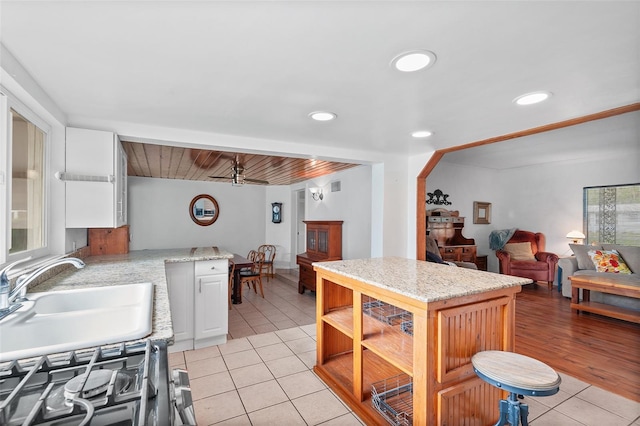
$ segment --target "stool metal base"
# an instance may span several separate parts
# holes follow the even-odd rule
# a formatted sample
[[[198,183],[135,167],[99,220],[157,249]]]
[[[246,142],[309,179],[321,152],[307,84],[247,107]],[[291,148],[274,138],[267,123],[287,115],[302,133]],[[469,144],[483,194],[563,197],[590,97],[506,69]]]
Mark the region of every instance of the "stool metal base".
[[[508,399],[502,399],[499,403],[499,421],[493,426],[516,425],[528,426],[528,405],[520,402],[518,396],[522,395],[539,397],[552,395],[558,393],[561,380],[557,373],[543,363],[525,356],[501,351],[487,351],[476,354],[472,359],[473,368],[478,377],[494,387],[509,392]]]
[[[520,424],[523,426],[528,426],[528,405],[519,401],[516,393],[510,393],[508,400],[500,400],[499,410],[500,412],[500,417],[498,422],[493,426],[501,426],[509,424],[509,425],[516,426]]]

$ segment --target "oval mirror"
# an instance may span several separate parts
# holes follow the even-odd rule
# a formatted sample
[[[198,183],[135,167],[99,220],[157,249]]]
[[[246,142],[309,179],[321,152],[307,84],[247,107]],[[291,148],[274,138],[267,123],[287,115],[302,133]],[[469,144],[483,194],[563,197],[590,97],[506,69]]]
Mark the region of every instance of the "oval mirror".
[[[208,226],[214,223],[217,219],[219,215],[219,208],[216,200],[212,196],[205,194],[200,194],[193,198],[189,207],[190,216],[195,223],[201,226]]]

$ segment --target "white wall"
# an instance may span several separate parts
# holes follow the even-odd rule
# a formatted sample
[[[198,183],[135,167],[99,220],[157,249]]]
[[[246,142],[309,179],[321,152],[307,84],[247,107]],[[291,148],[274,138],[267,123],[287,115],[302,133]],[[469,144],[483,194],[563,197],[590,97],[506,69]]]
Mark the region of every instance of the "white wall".
[[[489,270],[498,271],[498,266],[494,252],[488,248],[488,236],[491,231],[498,229],[516,228],[545,233],[547,243],[546,250],[564,256],[571,255],[566,234],[573,229],[583,230],[583,187],[632,183],[640,182],[640,124],[632,115],[609,118],[620,124],[605,135],[599,133],[598,129],[608,128],[610,123],[599,121],[581,125],[593,127],[592,135],[603,140],[602,149],[598,159],[569,160],[552,162],[533,166],[497,170],[456,165],[446,162],[446,156],[434,169],[427,179],[427,192],[439,189],[450,195],[449,199],[454,204],[445,207],[451,210],[460,210],[460,215],[466,217],[463,235],[468,238],[475,238],[479,254],[488,254]],[[492,216],[490,225],[473,225],[473,205],[474,201],[492,202]],[[615,150],[616,142],[628,138],[636,142],[631,149]],[[576,128],[568,128],[561,131],[563,140],[574,138],[581,133]],[[537,135],[537,137],[556,137],[550,133]]]
[[[218,246],[232,252],[244,255],[265,242],[265,226],[266,200],[264,187],[255,185],[233,186],[229,183],[222,183],[129,177],[129,221],[131,236],[130,250]],[[215,198],[219,207],[220,213],[216,222],[209,226],[199,226],[192,221],[189,214],[189,206],[192,199],[199,194],[208,194]]]
[[[324,201],[313,201],[307,189],[306,220],[343,220],[343,258],[370,257],[371,247],[371,166],[361,166],[293,186],[266,186],[248,185],[237,187],[224,183],[220,183],[129,177],[129,221],[131,236],[130,250],[195,247],[215,245],[242,255],[262,244],[272,244],[277,246],[276,268],[295,268],[295,256],[292,252],[291,242],[295,207],[291,201],[296,190],[302,187],[322,186],[324,190]],[[204,227],[196,225],[190,218],[188,208],[193,197],[204,193],[213,196],[219,204],[220,216],[214,224]],[[271,202],[283,202],[282,222],[278,224],[271,223]],[[341,192],[331,192],[331,182],[340,180]]]
[[[291,243],[292,225],[295,218],[293,209],[295,208],[291,201],[291,186],[266,186],[265,219],[265,233],[264,244],[271,244],[276,246],[276,250],[275,269],[291,269],[292,250]],[[272,223],[271,204],[275,202],[282,203],[281,215],[282,223]]]
[[[493,170],[458,165],[440,161],[426,180],[426,191],[433,193],[437,188],[449,195],[448,200],[453,203],[449,205],[427,205],[425,209],[445,208],[449,210],[458,210],[461,217],[465,217],[465,224],[462,235],[467,238],[474,238],[477,246],[478,255],[490,255],[488,236],[493,229],[502,229],[496,226],[495,211],[500,209],[502,192],[496,182],[498,178],[497,173]],[[490,225],[479,225],[473,224],[473,201],[492,202],[492,219]]]
[[[501,190],[504,197],[504,208],[499,211],[499,222],[503,228],[514,227],[524,228],[523,222],[531,229],[545,233],[547,244],[547,250],[562,255],[570,254],[566,234],[573,229],[583,230],[583,188],[589,186],[614,185],[640,182],[639,149],[634,152],[621,152],[615,157],[606,162],[596,161],[581,161],[545,164],[537,167],[524,168],[519,171],[507,170],[500,173]]]
[[[370,166],[357,166],[344,171],[321,177],[306,182],[307,191],[305,220],[343,220],[343,238],[342,255],[344,259],[367,258],[371,256],[371,211],[372,171]],[[308,190],[312,187],[319,187],[323,189],[324,198],[320,201],[313,200]],[[331,183],[335,181],[341,181],[341,192],[331,192]]]

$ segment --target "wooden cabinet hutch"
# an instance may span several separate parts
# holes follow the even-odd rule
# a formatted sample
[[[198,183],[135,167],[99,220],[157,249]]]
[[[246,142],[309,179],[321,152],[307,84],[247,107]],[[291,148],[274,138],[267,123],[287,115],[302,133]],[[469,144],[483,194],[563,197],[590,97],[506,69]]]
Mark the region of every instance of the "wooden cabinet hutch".
[[[316,275],[311,263],[321,261],[342,260],[342,227],[343,221],[303,221],[306,225],[306,252],[301,254],[297,255],[296,262],[299,266],[299,277],[298,290],[300,294],[303,294],[306,288],[312,291],[316,291]]]
[[[441,257],[446,261],[475,263],[480,270],[486,270],[486,260],[483,256],[478,262],[477,249],[474,239],[467,238],[462,235],[465,218],[459,216],[459,211],[451,211],[444,209],[434,209],[427,212],[426,222],[427,235],[433,238],[437,241]]]

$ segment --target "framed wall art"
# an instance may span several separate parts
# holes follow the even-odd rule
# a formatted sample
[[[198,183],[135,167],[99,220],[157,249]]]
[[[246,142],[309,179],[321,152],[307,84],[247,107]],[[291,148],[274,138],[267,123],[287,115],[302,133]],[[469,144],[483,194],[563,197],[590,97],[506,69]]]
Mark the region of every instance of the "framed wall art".
[[[475,201],[474,204],[474,209],[473,224],[490,224],[491,218],[491,203],[487,202],[479,202]]]

